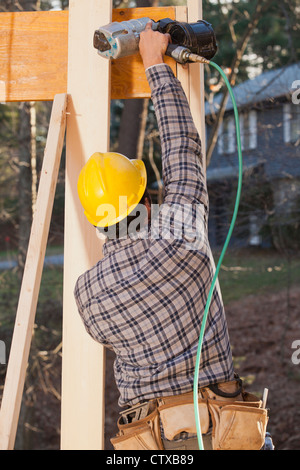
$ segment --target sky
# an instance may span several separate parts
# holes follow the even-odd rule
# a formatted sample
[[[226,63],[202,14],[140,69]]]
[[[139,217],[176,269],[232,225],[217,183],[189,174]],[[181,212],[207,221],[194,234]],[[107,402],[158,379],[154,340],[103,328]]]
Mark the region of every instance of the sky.
[[[52,5],[52,9],[50,10],[61,10],[61,4],[60,0],[53,0],[51,1]]]

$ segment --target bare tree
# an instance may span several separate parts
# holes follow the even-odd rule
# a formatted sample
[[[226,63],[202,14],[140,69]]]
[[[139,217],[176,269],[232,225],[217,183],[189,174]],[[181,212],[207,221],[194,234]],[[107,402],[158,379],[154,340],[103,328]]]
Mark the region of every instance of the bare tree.
[[[230,67],[231,72],[228,79],[232,86],[235,82],[241,60],[253,32],[262,16],[274,1],[275,0],[257,0],[255,8],[252,16],[249,20],[248,26],[245,31],[241,39],[237,42],[235,38],[234,28],[235,12],[233,12],[233,16],[231,19],[231,24],[230,29],[233,41],[236,45],[236,51]],[[224,92],[218,113],[215,121],[207,144],[206,161],[207,166],[209,166],[213,151],[217,142],[218,134],[224,115],[229,96],[229,92],[227,87]]]
[[[36,173],[35,121],[35,103],[21,102],[19,105],[19,120],[18,139],[19,149],[18,153],[19,159],[19,173],[18,177],[19,181],[18,187],[19,193],[19,217],[18,240],[18,266],[19,276],[21,279],[25,262],[31,227],[35,201],[37,180]],[[1,11],[35,11],[40,9],[40,0],[3,0],[1,7]]]
[[[18,247],[18,265],[21,278],[25,262],[28,244],[32,221],[32,192],[31,157],[31,134],[30,111],[31,106],[30,103],[22,102],[19,107],[19,123],[20,121],[18,143],[19,141],[19,202],[19,227],[18,232],[19,236]]]

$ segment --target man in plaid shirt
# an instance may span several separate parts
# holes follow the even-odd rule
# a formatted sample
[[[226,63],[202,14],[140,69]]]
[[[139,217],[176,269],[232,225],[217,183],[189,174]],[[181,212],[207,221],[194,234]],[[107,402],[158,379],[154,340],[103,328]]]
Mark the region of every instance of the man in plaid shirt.
[[[107,240],[103,247],[103,259],[79,278],[75,288],[75,296],[80,315],[88,332],[95,340],[112,349],[116,355],[114,370],[116,382],[120,394],[119,403],[121,407],[131,406],[155,398],[192,392],[198,343],[202,319],[214,272],[214,266],[207,236],[208,196],[202,164],[201,142],[193,121],[187,100],[180,83],[174,76],[170,67],[164,63],[163,57],[169,41],[169,36],[152,31],[150,25],[140,37],[140,50],[151,91],[161,139],[162,155],[162,168],[165,194],[163,206],[156,218],[135,236]],[[230,345],[224,309],[220,291],[216,288],[211,302],[203,344],[199,381],[199,387],[233,380],[234,376]],[[176,214],[164,225],[165,215],[171,207],[182,208],[182,214],[190,214],[186,221],[188,229],[179,237],[175,229],[182,225]],[[195,242],[188,234],[198,232]],[[149,210],[148,198],[146,204]]]

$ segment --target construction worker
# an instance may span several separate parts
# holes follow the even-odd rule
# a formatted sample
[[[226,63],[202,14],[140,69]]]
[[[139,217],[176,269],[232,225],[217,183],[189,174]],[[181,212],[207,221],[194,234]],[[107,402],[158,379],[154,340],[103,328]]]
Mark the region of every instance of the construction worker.
[[[142,160],[128,160],[125,156],[110,153],[93,155],[81,172],[78,183],[79,196],[88,219],[107,239],[103,246],[103,258],[77,280],[75,296],[79,312],[87,331],[94,339],[115,352],[114,375],[120,395],[119,404],[124,409],[118,422],[119,432],[111,441],[115,449],[152,449],[181,450],[198,449],[192,393],[196,358],[201,323],[214,272],[214,266],[207,236],[208,196],[204,173],[200,139],[194,124],[186,97],[180,83],[175,77],[170,67],[164,63],[164,55],[170,40],[169,36],[151,30],[151,22],[140,36],[140,52],[151,91],[160,134],[162,150],[162,166],[165,195],[161,210],[153,218],[151,200],[146,188],[146,171]],[[242,444],[224,442],[222,431],[225,422],[233,421],[232,416],[222,419],[219,403],[235,402],[244,403],[245,393],[234,373],[230,343],[220,289],[216,288],[211,302],[203,344],[199,376],[199,406],[204,449],[233,447],[240,448]],[[137,205],[146,209],[139,221],[139,229],[120,236],[122,222],[127,229],[137,216],[135,212]],[[246,423],[242,419],[242,426],[233,428],[234,437],[240,438]],[[264,437],[256,436],[256,447],[260,448]],[[258,402],[251,397],[251,407],[260,409]],[[184,219],[177,216],[182,208],[181,214],[190,214]],[[170,216],[169,210],[174,207],[179,210]],[[186,222],[187,230],[176,232]],[[252,418],[247,417],[248,427]],[[126,202],[120,205],[120,198]]]

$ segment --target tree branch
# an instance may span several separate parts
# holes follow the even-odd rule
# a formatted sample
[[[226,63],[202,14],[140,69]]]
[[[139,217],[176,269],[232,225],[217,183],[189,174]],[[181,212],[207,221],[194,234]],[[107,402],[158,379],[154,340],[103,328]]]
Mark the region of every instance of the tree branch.
[[[252,18],[243,36],[239,42],[236,49],[236,53],[230,67],[231,69],[231,73],[228,79],[231,85],[234,85],[240,63],[250,38],[262,15],[273,2],[275,0],[269,0],[265,1],[261,0],[257,0],[256,7]],[[217,141],[219,130],[223,120],[229,96],[229,90],[226,88],[223,95],[218,113],[211,132],[209,140],[208,140],[206,156],[206,165],[209,166],[214,149]]]

